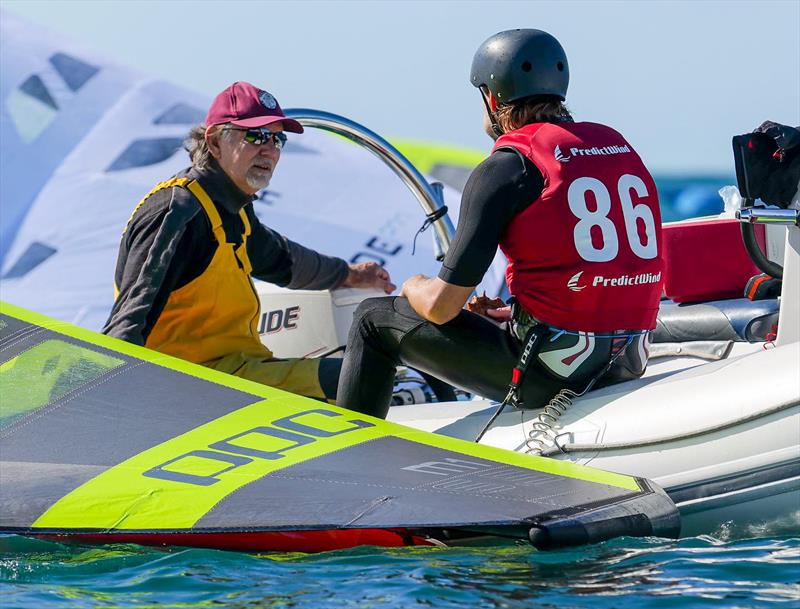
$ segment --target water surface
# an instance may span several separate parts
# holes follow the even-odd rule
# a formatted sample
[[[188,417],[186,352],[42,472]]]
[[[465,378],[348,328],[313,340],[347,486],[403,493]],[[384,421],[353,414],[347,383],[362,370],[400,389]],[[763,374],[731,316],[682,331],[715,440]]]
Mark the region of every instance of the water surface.
[[[14,536],[0,537],[0,605],[5,609],[101,608],[105,607],[246,608],[325,608],[356,607],[383,608],[422,607],[451,608],[590,608],[800,607],[800,537],[774,537],[723,542],[709,535],[676,541],[626,538],[579,549],[539,552],[524,544],[469,548],[364,548],[311,555],[290,553],[250,554],[194,549],[156,549],[130,545],[95,547],[69,545]]]

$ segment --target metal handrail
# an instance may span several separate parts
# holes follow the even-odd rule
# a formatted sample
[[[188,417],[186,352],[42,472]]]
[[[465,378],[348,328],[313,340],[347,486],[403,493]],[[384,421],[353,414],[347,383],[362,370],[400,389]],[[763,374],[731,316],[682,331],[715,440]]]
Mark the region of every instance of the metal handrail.
[[[745,206],[736,212],[736,217],[741,223],[741,229],[744,245],[749,255],[760,271],[774,278],[783,279],[783,265],[773,261],[762,251],[755,234],[754,225],[759,224],[778,226],[798,226],[800,215],[796,209],[779,209],[759,207],[753,207],[753,199],[744,199]]]
[[[285,109],[285,115],[300,122],[303,126],[316,128],[342,136],[367,149],[387,165],[403,182],[417,199],[426,215],[430,217],[444,206],[443,191],[441,184],[437,183],[430,184],[409,160],[384,138],[362,125],[342,116],[318,110],[302,108]],[[447,252],[455,231],[447,213],[433,222],[436,260],[442,260]]]
[[[741,222],[753,224],[763,224],[793,226],[797,226],[800,216],[797,210],[791,209],[771,209],[763,208],[749,207],[736,211],[736,218]]]

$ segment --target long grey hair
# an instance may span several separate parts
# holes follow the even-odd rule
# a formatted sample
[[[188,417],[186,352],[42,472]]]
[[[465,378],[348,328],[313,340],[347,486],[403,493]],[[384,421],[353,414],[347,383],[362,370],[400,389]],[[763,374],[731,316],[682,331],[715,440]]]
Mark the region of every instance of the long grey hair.
[[[189,154],[191,160],[192,166],[198,169],[207,169],[213,158],[208,146],[206,139],[206,126],[199,125],[190,130],[184,143],[184,147]],[[215,125],[209,133],[209,137],[230,137],[231,133],[230,130],[223,128],[227,125]]]

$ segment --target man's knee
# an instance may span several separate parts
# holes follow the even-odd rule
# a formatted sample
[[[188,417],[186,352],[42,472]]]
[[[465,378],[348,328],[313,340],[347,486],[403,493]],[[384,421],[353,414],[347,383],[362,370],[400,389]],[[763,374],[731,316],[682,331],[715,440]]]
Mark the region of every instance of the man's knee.
[[[359,304],[354,313],[354,317],[353,321],[355,325],[364,326],[370,326],[377,320],[393,312],[393,302],[396,297],[375,297],[365,299]]]
[[[382,310],[391,310],[392,304],[396,297],[392,296],[384,296],[382,297],[373,297],[363,300],[358,306],[356,310],[356,314]]]

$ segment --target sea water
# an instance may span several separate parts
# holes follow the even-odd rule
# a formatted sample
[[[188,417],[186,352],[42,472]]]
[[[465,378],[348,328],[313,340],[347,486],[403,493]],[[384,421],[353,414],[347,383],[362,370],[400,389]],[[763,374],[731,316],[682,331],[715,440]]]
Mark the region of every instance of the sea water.
[[[3,609],[100,608],[106,607],[323,609],[356,607],[377,608],[433,607],[442,609],[503,608],[603,608],[800,607],[800,535],[723,541],[711,535],[678,540],[624,538],[582,548],[541,552],[521,543],[469,548],[362,548],[316,554],[282,553],[251,554],[198,549],[155,549],[132,545],[94,547],[69,545],[15,536],[0,537],[0,605]]]

